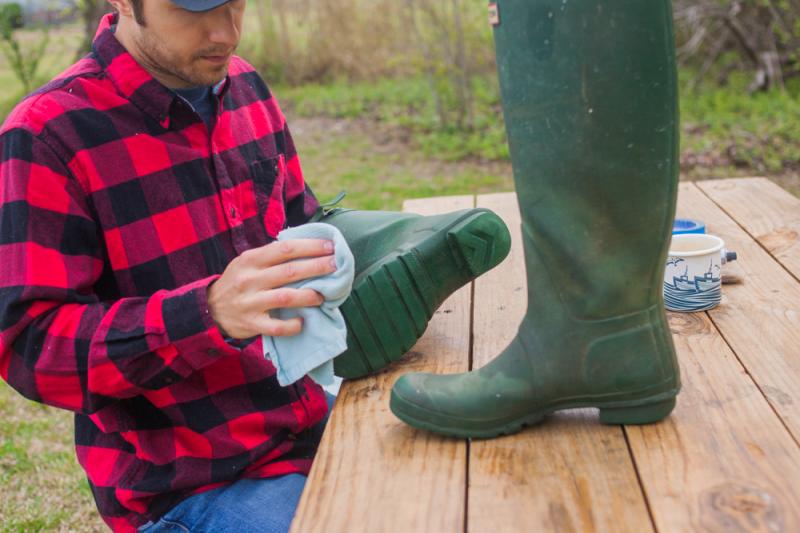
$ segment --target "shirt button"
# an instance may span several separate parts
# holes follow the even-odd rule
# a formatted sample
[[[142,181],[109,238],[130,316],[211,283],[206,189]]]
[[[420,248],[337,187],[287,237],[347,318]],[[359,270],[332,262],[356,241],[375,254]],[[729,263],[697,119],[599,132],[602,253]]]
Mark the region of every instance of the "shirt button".
[[[219,350],[214,348],[207,350],[207,354],[211,356],[215,356],[219,355]]]
[[[235,207],[231,207],[230,210],[230,214],[231,218],[237,218],[237,211]]]

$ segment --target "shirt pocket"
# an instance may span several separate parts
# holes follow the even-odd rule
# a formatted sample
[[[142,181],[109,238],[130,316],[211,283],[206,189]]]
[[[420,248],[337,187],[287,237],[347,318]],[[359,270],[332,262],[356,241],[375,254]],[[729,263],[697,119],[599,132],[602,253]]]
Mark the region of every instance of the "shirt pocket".
[[[254,185],[258,210],[258,215],[269,238],[276,239],[278,234],[286,226],[285,190],[287,179],[287,169],[284,155],[280,154],[274,157],[258,160],[250,165],[250,170]]]

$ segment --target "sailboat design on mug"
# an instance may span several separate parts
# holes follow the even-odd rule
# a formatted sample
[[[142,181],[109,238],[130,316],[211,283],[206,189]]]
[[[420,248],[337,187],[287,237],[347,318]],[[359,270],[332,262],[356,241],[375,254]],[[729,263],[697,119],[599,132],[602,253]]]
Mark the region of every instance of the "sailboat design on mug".
[[[719,277],[714,278],[712,272],[715,267],[719,271],[719,266],[714,266],[712,260],[709,264],[709,269],[704,274],[704,276],[695,276],[694,283],[699,292],[711,290],[718,285],[720,281]]]
[[[688,265],[687,265],[683,275],[679,277],[673,276],[673,283],[676,290],[689,291],[694,291],[699,290],[695,283],[689,280],[688,275]]]
[[[721,301],[721,280],[720,275],[721,251],[725,243],[717,237],[704,234],[696,235],[674,235],[670,250],[664,275],[663,292],[666,309],[677,311],[698,311],[711,309]]]

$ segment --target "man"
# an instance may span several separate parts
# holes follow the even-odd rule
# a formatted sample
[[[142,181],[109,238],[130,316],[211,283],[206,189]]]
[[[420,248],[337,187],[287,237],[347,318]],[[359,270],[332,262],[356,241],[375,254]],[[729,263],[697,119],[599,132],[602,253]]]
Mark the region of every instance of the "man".
[[[245,341],[259,335],[294,335],[302,330],[299,321],[276,321],[266,312],[276,307],[319,306],[322,298],[313,291],[282,288],[291,282],[332,272],[332,244],[317,239],[270,244],[284,226],[306,223],[318,205],[305,183],[284,117],[262,80],[247,63],[233,55],[240,37],[246,0],[109,0],[118,12],[103,19],[89,55],[18,105],[0,131],[0,243],[4,260],[0,270],[0,374],[27,398],[75,411],[76,450],[104,520],[114,531],[157,530],[173,524],[200,531],[285,531],[289,525],[317,444],[328,408],[324,391],[307,377],[289,387],[280,387],[259,343]]]

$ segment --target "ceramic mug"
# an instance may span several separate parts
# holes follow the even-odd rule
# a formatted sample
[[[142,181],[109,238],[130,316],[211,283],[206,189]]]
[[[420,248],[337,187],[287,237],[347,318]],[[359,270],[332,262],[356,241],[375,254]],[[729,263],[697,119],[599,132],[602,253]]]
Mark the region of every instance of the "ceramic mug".
[[[673,311],[690,312],[707,310],[717,306],[721,300],[721,267],[723,260],[724,241],[720,238],[709,234],[677,234],[672,236],[664,278],[663,290],[666,309]]]

